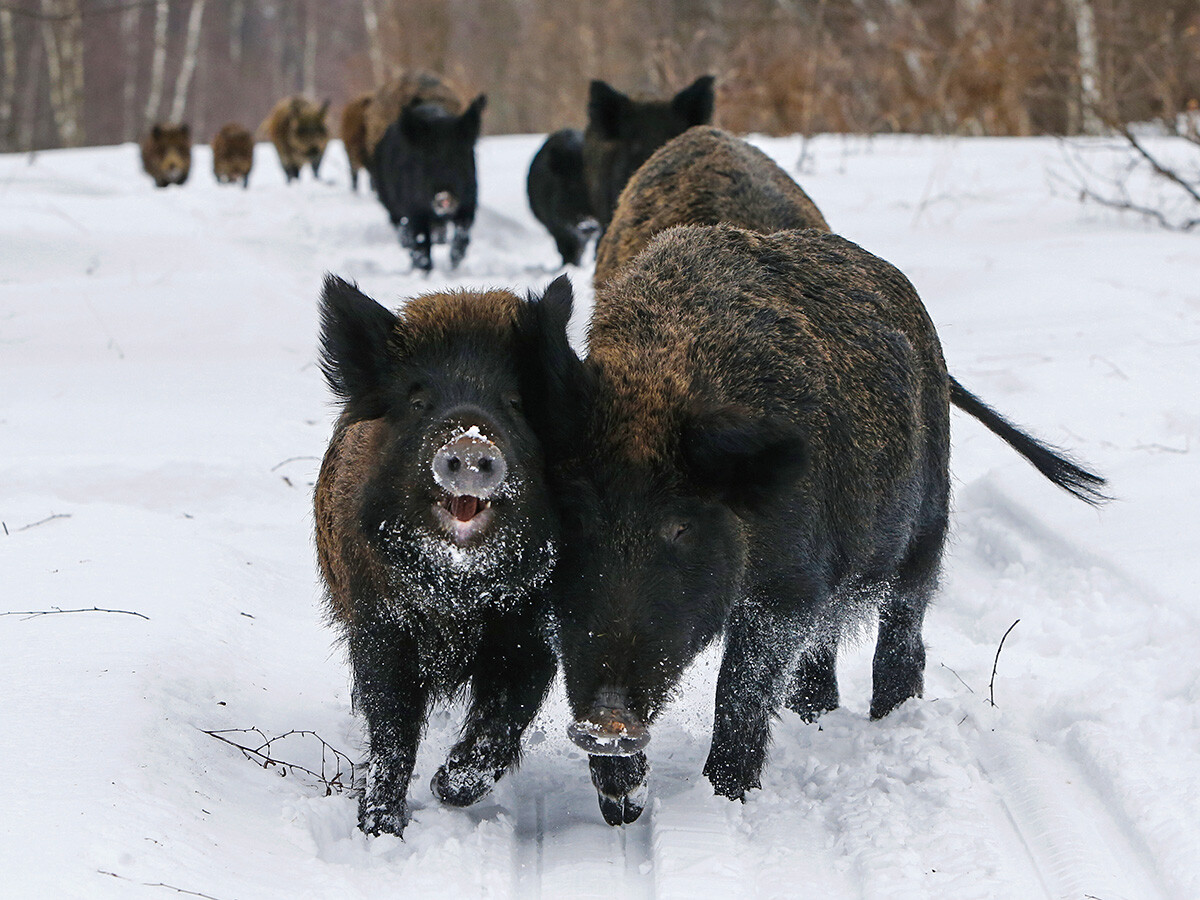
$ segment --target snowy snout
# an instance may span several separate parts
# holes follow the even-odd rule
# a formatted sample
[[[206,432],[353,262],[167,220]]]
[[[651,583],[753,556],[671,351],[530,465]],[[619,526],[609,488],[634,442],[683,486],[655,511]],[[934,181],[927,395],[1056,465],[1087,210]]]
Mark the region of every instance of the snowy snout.
[[[630,756],[642,750],[650,741],[649,729],[636,715],[622,706],[603,705],[602,701],[594,705],[587,715],[568,726],[568,735],[573,742],[592,756]]]
[[[457,544],[465,544],[486,531],[495,516],[491,498],[505,481],[508,469],[504,456],[496,444],[479,434],[477,429],[472,429],[457,436],[436,451],[431,464],[435,482],[446,493],[433,509],[439,523]]]
[[[458,199],[449,191],[440,191],[434,197],[432,203],[432,208],[434,215],[440,218],[446,218],[451,217],[458,211],[459,203]]]

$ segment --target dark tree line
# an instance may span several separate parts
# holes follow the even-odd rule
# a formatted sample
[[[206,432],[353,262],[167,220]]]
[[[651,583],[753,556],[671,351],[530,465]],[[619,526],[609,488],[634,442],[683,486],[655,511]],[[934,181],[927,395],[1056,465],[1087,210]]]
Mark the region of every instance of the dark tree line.
[[[656,0],[31,0],[0,0],[0,151],[133,140],[153,120],[186,119],[202,141],[231,119],[254,129],[279,97],[297,91],[332,100],[334,108],[403,68],[428,67],[490,97],[485,126],[489,133],[540,132],[583,123],[588,80],[601,76],[623,91],[667,92],[706,72],[718,76],[718,121],[735,131],[872,133],[886,131],[983,134],[1084,133],[1109,122],[1174,120],[1200,97],[1200,0]]]

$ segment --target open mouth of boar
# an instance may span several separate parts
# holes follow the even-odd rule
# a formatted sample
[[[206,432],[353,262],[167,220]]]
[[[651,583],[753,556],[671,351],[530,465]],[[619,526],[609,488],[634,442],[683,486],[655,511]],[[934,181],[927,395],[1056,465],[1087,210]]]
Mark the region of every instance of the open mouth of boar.
[[[468,495],[446,495],[442,496],[434,505],[434,513],[442,530],[458,544],[464,545],[483,534],[488,528],[494,517],[492,500]]]

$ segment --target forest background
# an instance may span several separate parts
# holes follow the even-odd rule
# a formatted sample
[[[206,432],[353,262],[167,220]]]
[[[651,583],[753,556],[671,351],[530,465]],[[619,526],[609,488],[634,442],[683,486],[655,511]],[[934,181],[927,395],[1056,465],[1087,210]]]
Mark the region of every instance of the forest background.
[[[1158,120],[1172,129],[1200,98],[1200,0],[586,0],[0,0],[0,152],[133,141],[154,121],[187,121],[201,143],[229,120],[255,128],[278,98],[298,91],[330,102],[335,114],[346,101],[404,69],[427,68],[449,77],[469,92],[487,91],[486,133],[537,133],[584,124],[588,81],[601,77],[624,92],[669,93],[707,72],[718,77],[717,122],[734,131],[773,134],[837,132],[1016,135],[1096,133],[1117,124]]]

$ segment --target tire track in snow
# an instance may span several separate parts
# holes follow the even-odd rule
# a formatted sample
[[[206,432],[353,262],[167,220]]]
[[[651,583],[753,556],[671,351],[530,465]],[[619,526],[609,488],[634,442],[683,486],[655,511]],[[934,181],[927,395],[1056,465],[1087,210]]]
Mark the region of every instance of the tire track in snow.
[[[1129,842],[1106,804],[1090,790],[1080,773],[1065,760],[1042,749],[1025,737],[981,731],[978,747],[980,765],[992,783],[1049,897],[1077,900],[1088,895],[1109,900],[1157,900],[1168,896],[1155,874],[1144,863],[1141,853]]]

